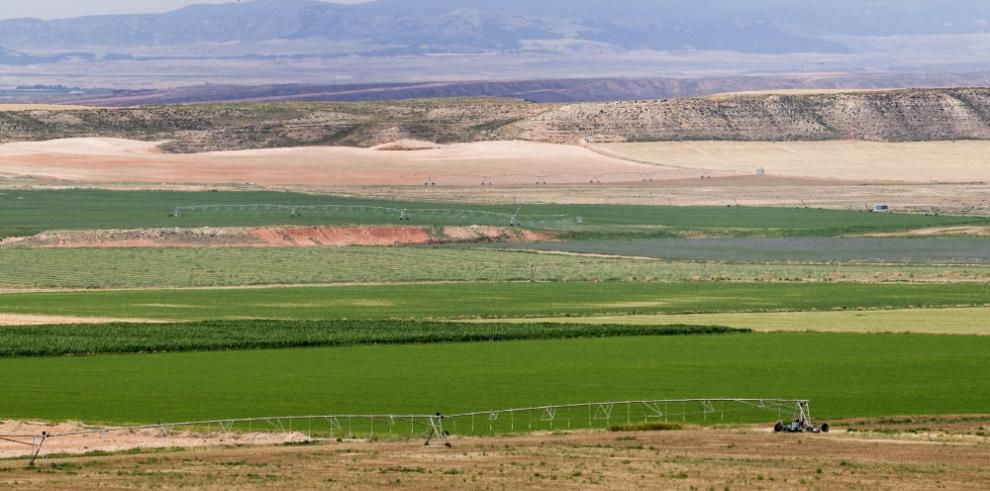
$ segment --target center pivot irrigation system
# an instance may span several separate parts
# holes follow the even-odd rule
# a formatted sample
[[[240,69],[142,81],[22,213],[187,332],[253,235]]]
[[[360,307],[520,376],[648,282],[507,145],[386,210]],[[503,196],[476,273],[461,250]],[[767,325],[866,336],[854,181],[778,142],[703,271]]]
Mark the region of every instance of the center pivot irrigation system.
[[[411,222],[415,219],[426,224],[455,224],[494,225],[518,227],[525,225],[543,227],[567,226],[583,223],[583,217],[571,217],[567,215],[520,215],[521,207],[517,208],[514,213],[503,213],[486,211],[442,208],[405,208],[358,205],[309,205],[253,204],[230,205],[217,204],[213,205],[179,206],[174,209],[172,216],[178,218],[200,214],[224,214],[233,215],[276,216],[285,215],[292,218],[307,216],[366,219],[385,221]]]
[[[664,399],[565,404],[447,414],[345,414],[228,419],[133,426],[84,428],[62,433],[53,433],[0,435],[0,441],[30,448],[30,465],[34,465],[47,442],[95,435],[104,438],[112,434],[150,432],[151,436],[166,437],[175,434],[198,435],[241,433],[296,433],[310,440],[348,438],[371,438],[423,437],[426,446],[451,447],[449,435],[477,436],[574,429],[648,429],[653,425],[675,423],[705,424],[756,423],[774,416],[778,422],[774,432],[784,431],[781,426],[786,416],[790,422],[788,432],[828,432],[828,424],[813,425],[808,400],[721,398],[701,399]]]
[[[653,182],[661,177],[659,172],[643,172],[621,171],[596,174],[553,173],[535,174],[521,173],[499,174],[465,174],[461,173],[403,176],[410,183],[421,183],[425,187],[448,186],[472,186],[479,182],[481,187],[514,186],[534,184],[538,186],[557,185],[580,185],[584,184],[599,185],[605,183],[644,183]],[[666,166],[650,163],[651,166],[670,167],[680,170],[696,170],[686,167]]]

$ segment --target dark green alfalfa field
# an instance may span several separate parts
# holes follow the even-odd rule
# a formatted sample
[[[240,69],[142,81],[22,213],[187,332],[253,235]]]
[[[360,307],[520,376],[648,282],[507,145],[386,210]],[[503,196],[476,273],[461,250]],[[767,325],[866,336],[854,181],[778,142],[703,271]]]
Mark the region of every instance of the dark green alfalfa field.
[[[86,421],[96,423],[131,423],[288,415],[366,413],[396,414],[470,411],[572,402],[705,397],[808,398],[819,419],[905,415],[990,412],[986,395],[990,390],[990,337],[783,333],[626,337],[261,350],[0,359],[6,393],[17,395],[0,399],[0,413],[6,418]]]
[[[0,311],[9,313],[179,320],[293,319],[299,320],[350,319],[397,319],[408,320],[549,317],[632,314],[668,314],[876,309],[924,307],[983,306],[990,302],[990,285],[975,283],[936,284],[776,283],[683,282],[558,282],[552,283],[495,282],[491,283],[447,283],[278,288],[90,291],[0,294]]]
[[[942,413],[989,413],[990,337],[804,333],[672,335],[660,328],[429,325],[398,324],[394,320],[429,321],[597,315],[809,311],[988,305],[990,286],[978,283],[904,284],[637,281],[513,282],[494,276],[490,282],[245,289],[93,291],[0,294],[0,312],[208,322],[201,324],[165,326],[112,325],[5,331],[7,352],[0,356],[0,375],[6,396],[0,399],[0,415],[4,418],[126,423],[353,412],[373,413],[450,412],[573,402],[694,397],[811,398],[816,415],[825,418]],[[372,208],[444,208],[438,203],[401,203],[281,193],[212,193],[0,190],[0,238],[55,229],[127,228],[255,225],[399,223],[397,215]],[[887,231],[957,224],[986,223],[985,219],[794,209],[531,205],[520,214],[582,216],[583,224],[564,229],[562,239],[666,236],[691,231],[714,235],[827,236],[850,232]],[[274,212],[204,212],[170,216],[176,206],[265,203],[309,206],[329,204],[348,206],[348,212],[287,217]],[[413,213],[410,225],[469,224],[477,214]],[[328,331],[311,325],[293,328],[285,320],[371,320],[380,327],[351,324],[349,330]],[[514,213],[514,206],[448,205],[470,212]],[[87,252],[65,261],[110,262]],[[149,263],[144,273],[154,278],[156,265]],[[471,268],[469,259],[451,268]],[[32,258],[44,264],[43,252]]]

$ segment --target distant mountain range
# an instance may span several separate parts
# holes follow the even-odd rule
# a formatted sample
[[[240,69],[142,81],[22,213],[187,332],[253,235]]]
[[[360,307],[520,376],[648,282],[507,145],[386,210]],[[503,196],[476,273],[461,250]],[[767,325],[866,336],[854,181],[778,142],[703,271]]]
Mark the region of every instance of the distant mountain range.
[[[414,52],[437,53],[558,48],[569,45],[591,45],[624,50],[721,50],[756,53],[830,52],[839,53],[853,50],[836,36],[873,36],[978,33],[990,32],[990,7],[984,0],[803,0],[698,0],[691,2],[676,0],[541,0],[537,1],[429,0],[380,0],[358,5],[341,5],[313,0],[257,0],[246,2],[191,6],[165,14],[97,16],[47,21],[20,19],[0,21],[0,47],[29,51],[89,48],[117,51],[138,48],[180,46],[204,43],[238,43],[247,45],[296,40],[329,41],[348,44],[333,49],[362,53]]]
[[[792,70],[918,71],[923,66],[934,70],[976,71],[990,69],[990,1],[976,0],[534,0],[379,0],[350,6],[314,0],[256,0],[221,4],[195,5],[164,14],[94,16],[59,20],[15,19],[0,21],[0,66],[65,65],[67,69],[51,69],[52,76],[38,81],[18,72],[18,83],[76,83],[69,74],[102,80],[138,71],[154,79],[236,82],[245,73],[269,82],[280,76],[311,81],[324,74],[353,82],[396,80],[396,74],[409,74],[402,82],[452,77],[467,79],[480,68],[498,78],[559,78],[576,74],[620,76],[698,72],[743,73],[785,67]],[[348,57],[375,60],[421,58],[426,61],[399,67],[348,63]],[[412,65],[432,74],[434,66],[444,69],[441,76],[426,78],[408,69]],[[86,69],[87,62],[100,62],[103,72]],[[203,60],[230,60],[227,64],[202,65]],[[470,59],[454,58],[438,61],[438,56],[476,56]]]

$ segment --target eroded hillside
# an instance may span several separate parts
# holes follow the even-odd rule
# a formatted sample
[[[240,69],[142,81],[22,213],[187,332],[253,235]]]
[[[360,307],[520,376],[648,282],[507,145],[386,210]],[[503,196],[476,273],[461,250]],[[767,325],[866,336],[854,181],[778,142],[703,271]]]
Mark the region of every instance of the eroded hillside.
[[[798,141],[852,139],[875,141],[913,141],[975,139],[990,139],[990,88],[918,89],[832,93],[754,93],[671,100],[559,105],[546,105],[506,99],[445,99],[390,102],[335,103],[250,103],[60,110],[49,108],[0,112],[0,142],[45,140],[75,137],[114,137],[155,141],[168,140],[165,151],[182,153],[223,150],[320,145],[373,146],[405,138],[445,143],[517,139],[574,144],[583,139],[594,141],[672,141],[687,140]]]
[[[513,100],[489,99],[446,99],[373,103],[251,103],[58,110],[47,108],[38,110],[0,111],[0,142],[33,141],[82,137],[117,137],[150,141],[171,140],[162,148],[166,151],[181,153],[227,150],[322,145],[339,145],[368,147],[403,139],[416,139],[444,143],[479,141],[498,139],[497,130],[503,126],[555,108]]]
[[[590,140],[649,141],[707,140],[772,141],[853,139],[876,141],[910,141],[990,138],[990,89],[920,89],[810,94],[742,94],[671,100],[568,105],[513,125],[510,130],[522,138],[545,141],[570,142],[585,138]]]

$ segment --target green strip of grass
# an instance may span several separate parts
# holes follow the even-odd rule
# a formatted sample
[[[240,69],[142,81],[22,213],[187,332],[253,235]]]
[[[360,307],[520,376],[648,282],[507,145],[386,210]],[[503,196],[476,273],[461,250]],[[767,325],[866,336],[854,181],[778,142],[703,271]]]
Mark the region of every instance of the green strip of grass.
[[[852,417],[990,412],[990,338],[961,336],[780,333],[731,336],[671,336],[476,343],[458,343],[299,349],[3,359],[0,364],[5,397],[0,398],[0,419],[21,418],[118,423],[198,420],[236,417],[317,414],[432,414],[572,402],[689,397],[749,397],[810,398],[814,415],[823,420]],[[764,420],[777,420],[775,413]]]
[[[934,238],[809,238],[695,239],[661,239],[582,241],[509,244],[495,244],[491,247],[605,255],[651,257],[673,260],[751,262],[800,262],[823,263],[860,262],[911,264],[990,264],[990,239],[981,237]]]
[[[432,344],[436,343],[636,336],[702,335],[750,332],[716,326],[634,326],[541,324],[531,325],[423,323],[415,322],[347,321],[289,322],[285,321],[229,321],[182,324],[142,324],[64,325],[0,329],[0,358],[15,357],[157,352],[212,351],[218,350],[403,344]]]
[[[287,319],[310,320],[339,319],[396,319],[419,320],[583,316],[629,314],[668,314],[917,308],[925,306],[982,306],[990,302],[990,284],[861,284],[813,283],[805,284],[704,282],[658,283],[582,282],[578,283],[477,283],[412,285],[372,285],[340,287],[119,291],[0,294],[0,312],[8,313],[175,320],[202,320]]]

